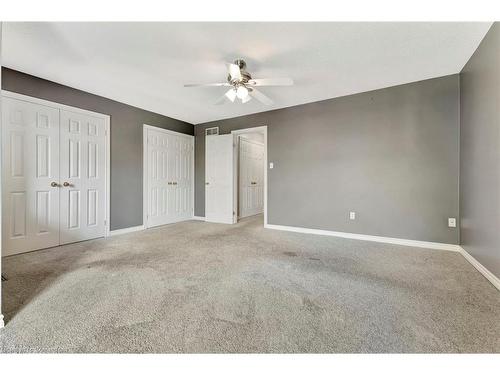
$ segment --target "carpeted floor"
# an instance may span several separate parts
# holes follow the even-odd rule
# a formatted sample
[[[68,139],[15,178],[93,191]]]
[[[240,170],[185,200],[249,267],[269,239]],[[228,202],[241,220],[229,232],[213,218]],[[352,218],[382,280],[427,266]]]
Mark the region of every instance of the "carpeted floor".
[[[352,352],[500,352],[500,293],[458,253],[262,229],[262,217],[255,217],[231,226],[193,221],[4,258],[3,268],[8,280],[3,283],[3,308],[8,323],[0,333],[0,352]]]

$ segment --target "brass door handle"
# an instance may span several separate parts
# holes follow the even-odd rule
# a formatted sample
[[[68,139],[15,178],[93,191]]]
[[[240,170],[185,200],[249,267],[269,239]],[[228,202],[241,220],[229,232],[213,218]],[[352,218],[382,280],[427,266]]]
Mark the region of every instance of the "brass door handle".
[[[67,187],[71,185],[70,183],[66,182],[64,182],[63,185],[65,187]]]
[[[207,185],[209,185],[209,182],[204,183]]]
[[[57,187],[60,185],[56,182],[51,182],[50,186],[51,184],[51,187]]]
[[[172,185],[172,182],[168,182],[168,185]]]
[[[173,185],[177,185],[177,182],[173,182]]]

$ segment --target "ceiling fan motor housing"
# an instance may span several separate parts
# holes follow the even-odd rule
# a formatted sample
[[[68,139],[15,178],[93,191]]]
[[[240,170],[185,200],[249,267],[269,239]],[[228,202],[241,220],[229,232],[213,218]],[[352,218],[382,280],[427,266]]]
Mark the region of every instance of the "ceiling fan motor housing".
[[[237,81],[232,80],[230,73],[228,76],[228,82],[234,85],[243,84],[249,83],[247,82],[252,79],[251,75],[246,70],[246,62],[242,59],[236,59],[233,63],[239,67],[242,78],[241,80]]]

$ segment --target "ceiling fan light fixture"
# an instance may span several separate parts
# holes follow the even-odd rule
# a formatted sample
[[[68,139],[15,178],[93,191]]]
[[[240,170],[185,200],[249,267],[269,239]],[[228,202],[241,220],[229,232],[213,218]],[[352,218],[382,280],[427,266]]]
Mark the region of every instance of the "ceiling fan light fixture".
[[[236,94],[238,98],[242,100],[246,98],[249,94],[248,90],[244,85],[240,85],[236,90]]]

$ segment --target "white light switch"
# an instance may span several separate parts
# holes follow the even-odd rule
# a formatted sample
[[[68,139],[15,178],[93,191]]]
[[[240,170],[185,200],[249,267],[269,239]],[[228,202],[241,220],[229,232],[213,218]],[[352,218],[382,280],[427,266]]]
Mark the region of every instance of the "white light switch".
[[[448,226],[451,228],[455,228],[456,226],[456,219],[454,218],[448,218]]]
[[[354,212],[350,212],[349,216],[350,220],[355,220],[356,218],[356,213]]]
[[[269,163],[269,168],[272,169],[274,168],[274,163],[272,162]]]

